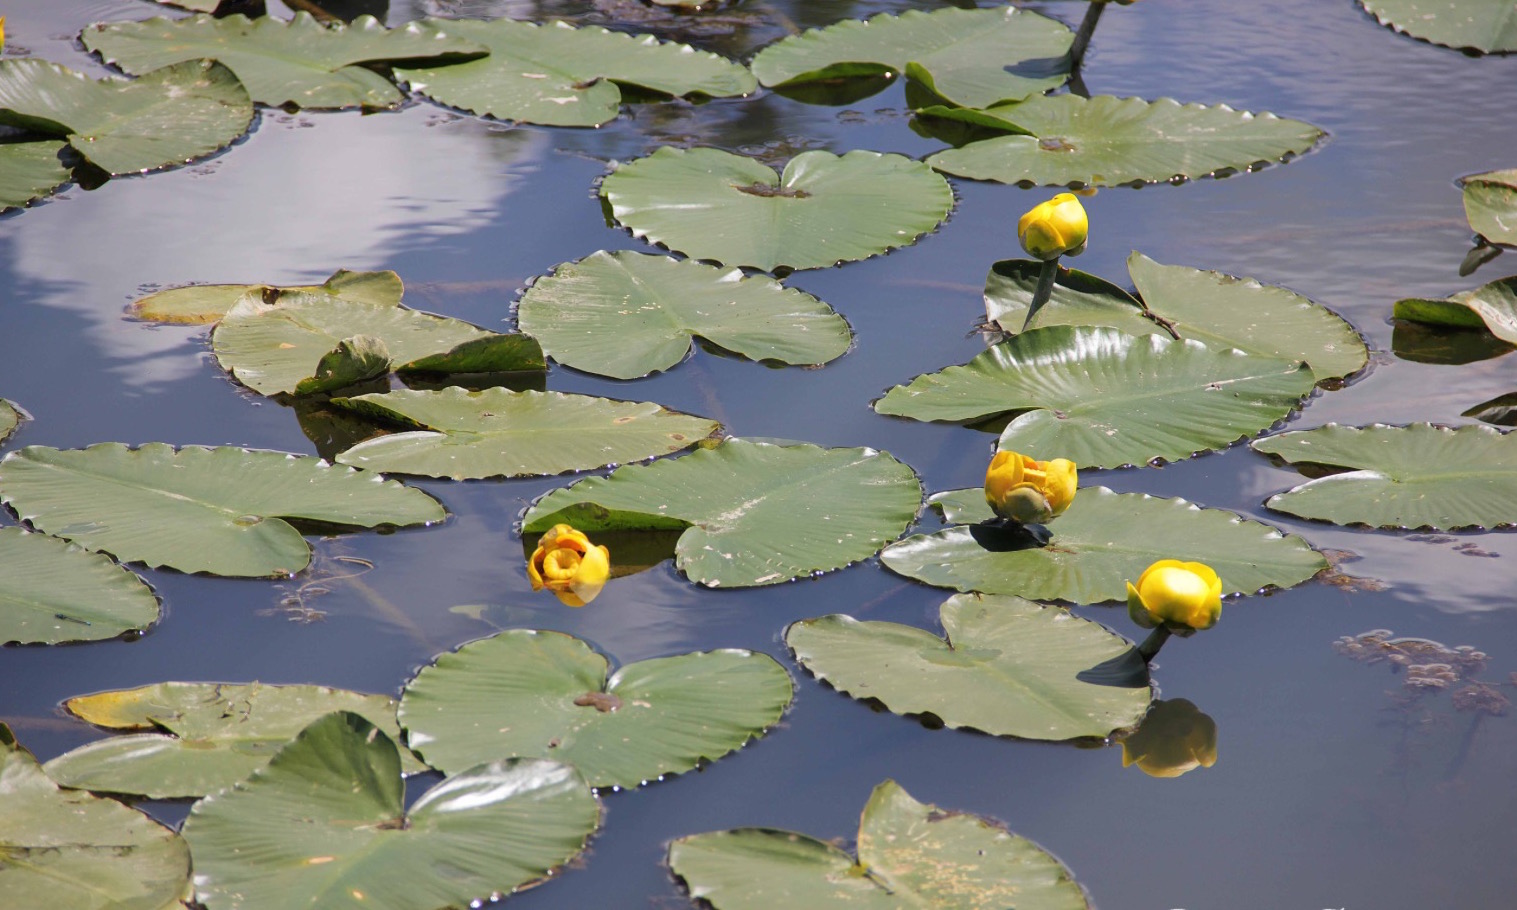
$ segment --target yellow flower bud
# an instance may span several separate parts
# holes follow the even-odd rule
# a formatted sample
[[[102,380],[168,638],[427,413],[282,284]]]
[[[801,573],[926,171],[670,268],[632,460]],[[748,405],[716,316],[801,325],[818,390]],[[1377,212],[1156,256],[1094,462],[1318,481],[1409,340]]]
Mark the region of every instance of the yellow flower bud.
[[[1198,767],[1211,767],[1217,762],[1217,728],[1214,720],[1185,698],[1155,702],[1139,728],[1122,742],[1124,768],[1136,764],[1144,773],[1157,778],[1171,778],[1180,776]]]
[[[1198,630],[1210,628],[1220,617],[1222,585],[1217,573],[1205,564],[1167,559],[1155,562],[1142,573],[1136,585],[1127,583],[1129,614],[1133,621],[1144,628],[1154,628],[1161,625],[1183,635]]]
[[[557,524],[543,535],[528,562],[527,570],[533,591],[549,588],[566,606],[581,607],[593,600],[600,592],[610,576],[609,550],[604,546],[593,546],[586,535],[567,524]]]
[[[994,512],[1002,518],[1021,523],[1046,523],[1064,512],[1073,500],[1077,486],[1077,469],[1073,462],[1060,458],[1042,462],[1010,450],[1000,450],[993,458],[986,473],[985,492],[987,502]]]
[[[1076,256],[1083,252],[1087,243],[1088,223],[1086,212],[1077,197],[1071,193],[1061,193],[1036,206],[1021,217],[1018,224],[1018,236],[1023,249],[1035,259],[1046,261],[1058,259],[1062,255]]]

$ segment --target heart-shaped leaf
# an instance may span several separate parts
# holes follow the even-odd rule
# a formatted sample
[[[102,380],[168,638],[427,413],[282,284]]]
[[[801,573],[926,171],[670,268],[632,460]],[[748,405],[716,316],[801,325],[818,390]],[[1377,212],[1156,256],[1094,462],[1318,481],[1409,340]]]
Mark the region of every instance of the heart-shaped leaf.
[[[597,526],[574,521],[583,530],[665,529],[688,523],[676,549],[676,566],[694,582],[714,587],[740,587],[772,584],[836,569],[874,555],[882,545],[900,535],[916,515],[921,499],[920,485],[911,469],[886,453],[864,448],[825,449],[810,445],[783,446],[732,439],[679,458],[619,468],[606,477],[591,477],[538,499],[523,519],[523,533],[540,533],[558,521],[563,510],[583,504],[605,516]]]
[[[1476,289],[1460,292],[1443,299],[1411,298],[1399,300],[1394,304],[1393,317],[1398,319],[1438,326],[1466,329],[1484,329],[1509,344],[1517,344],[1517,276],[1511,276],[1491,282]]]
[[[688,448],[721,428],[717,422],[669,411],[652,402],[630,402],[579,395],[491,388],[479,391],[453,387],[437,391],[401,390],[332,400],[335,405],[374,417],[415,426],[418,430],[374,437],[342,452],[338,462],[380,471],[462,479],[557,474],[643,460]]]
[[[1517,168],[1471,175],[1460,180],[1463,191],[1463,205],[1471,228],[1491,243],[1517,245]]]
[[[939,608],[946,640],[915,627],[836,614],[793,623],[785,632],[786,642],[806,669],[836,689],[857,698],[875,699],[897,714],[934,716],[951,728],[966,727],[993,734],[1052,741],[1104,736],[1139,723],[1153,698],[1146,663],[1129,642],[1093,622],[1075,617],[1062,607],[1051,607],[1008,596],[954,595]]]
[[[38,529],[111,554],[124,561],[228,576],[275,576],[299,572],[310,562],[310,549],[299,531],[282,519],[298,519],[361,527],[427,524],[444,520],[446,513],[434,498],[379,475],[287,453],[234,448],[173,447],[157,442],[133,449],[119,443],[101,443],[79,451],[32,446],[8,454],[0,464],[0,499]]]
[[[547,354],[568,367],[620,379],[632,379],[675,366],[689,353],[691,338],[698,336],[751,359],[796,364],[821,364],[841,356],[848,348],[852,336],[846,322],[819,299],[764,276],[745,277],[740,270],[718,268],[694,261],[623,251],[600,251],[577,262],[560,264],[550,276],[538,280],[524,293],[518,308],[519,329],[541,341]]]
[[[1315,479],[1267,500],[1268,508],[1309,519],[1386,528],[1429,528],[1437,530],[1508,527],[1517,524],[1517,435],[1482,426],[1450,428],[1431,425],[1350,427],[1330,425],[1311,430],[1286,433],[1254,441],[1253,448],[1291,463],[1321,465],[1346,471]]]
[[[0,528],[0,644],[17,643],[30,644],[104,640],[132,631],[144,630],[160,618],[160,605],[151,588],[135,574],[119,566],[103,554],[93,553],[59,539],[17,528]]]
[[[1440,3],[1429,3],[1416,0],[1359,0],[1360,4],[1381,23],[1399,32],[1434,43],[1456,48],[1467,48],[1489,53],[1517,51],[1517,12],[1507,0],[1450,0]]]
[[[615,218],[636,236],[699,259],[710,259],[729,266],[745,265],[769,271],[781,266],[797,269],[824,267],[866,258],[913,242],[921,235],[934,229],[954,206],[953,193],[945,180],[921,163],[902,156],[855,150],[840,157],[818,149],[799,154],[786,165],[782,177],[758,161],[714,149],[662,147],[650,156],[621,165],[603,180],[601,190]]]
[[[642,661],[624,666],[608,677],[608,661],[581,640],[556,632],[515,628],[440,656],[405,687],[399,711],[409,742],[434,766],[448,772],[489,760],[519,756],[548,758],[573,764],[593,787],[631,787],[686,771],[735,751],[779,721],[793,694],[789,676],[771,657],[747,651],[726,649]]]
[[[196,802],[182,829],[194,852],[196,899],[212,910],[287,910],[294,907],[362,906],[382,910],[461,907],[538,882],[579,853],[599,820],[599,804],[573,767],[532,758],[482,764],[440,782],[406,809],[397,748],[389,737],[358,715],[339,711],[314,721],[249,779]]]
[[[1038,458],[1068,457],[1082,467],[1103,468],[1185,458],[1203,451],[1223,448],[1243,437],[1259,433],[1290,414],[1313,387],[1315,378],[1308,366],[1232,350],[1216,351],[1197,341],[1175,341],[1161,335],[1134,336],[1106,327],[1052,326],[1028,331],[992,347],[964,365],[917,377],[909,384],[893,388],[874,405],[876,412],[921,420],[970,421],[1005,414],[1018,414],[1000,435],[999,445]]]
[[[60,162],[59,155],[67,145],[61,142],[44,140],[0,144],[0,212],[26,206],[43,197],[50,195],[70,179],[70,173]]]
[[[1102,487],[1082,487],[1067,511],[1047,528],[1048,537],[988,523],[955,527],[927,535],[914,535],[884,549],[880,560],[891,570],[931,585],[959,590],[1083,604],[1126,599],[1126,583],[1137,579],[1148,566],[1161,558],[1200,562],[1212,567],[1222,579],[1224,593],[1252,593],[1266,587],[1289,587],[1309,579],[1328,565],[1303,539],[1222,510],[1202,508],[1182,499],[1161,499],[1142,494],[1119,494]],[[932,501],[948,499],[956,505],[950,521],[987,521],[993,517],[980,491],[967,490],[933,496]]]
[[[378,306],[398,306],[403,294],[403,283],[394,271],[358,271],[338,270],[321,286],[274,287],[261,285],[195,285],[171,288],[140,298],[126,308],[127,318],[174,324],[209,324],[218,321],[243,297],[252,292],[266,303],[275,303],[286,293],[328,296]]]

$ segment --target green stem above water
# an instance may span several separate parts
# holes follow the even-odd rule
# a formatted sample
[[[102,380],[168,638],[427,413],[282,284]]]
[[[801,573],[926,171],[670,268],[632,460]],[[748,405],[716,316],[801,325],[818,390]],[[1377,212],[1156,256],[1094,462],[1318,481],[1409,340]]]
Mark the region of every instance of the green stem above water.
[[[1025,332],[1031,325],[1036,314],[1050,298],[1055,285],[1059,269],[1058,258],[1042,261],[1037,285],[1021,331]]]

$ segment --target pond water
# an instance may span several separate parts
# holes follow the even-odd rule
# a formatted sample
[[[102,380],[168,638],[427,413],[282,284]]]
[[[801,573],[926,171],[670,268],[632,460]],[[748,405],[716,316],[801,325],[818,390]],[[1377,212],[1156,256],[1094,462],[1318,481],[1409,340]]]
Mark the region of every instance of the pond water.
[[[529,502],[567,479],[456,483],[416,480],[452,513],[440,528],[314,540],[318,556],[369,559],[374,570],[306,597],[304,613],[285,603],[305,582],[242,581],[142,570],[164,601],[163,622],[138,641],[0,650],[0,716],[43,761],[101,735],[58,708],[71,695],[174,679],[316,683],[392,694],[435,654],[503,627],[555,628],[587,639],[618,663],[723,646],[767,651],[792,671],[798,694],[783,723],[760,741],[696,773],[605,797],[605,822],[581,864],[509,903],[529,908],[690,906],[662,863],[667,840],[696,832],[757,824],[850,841],[871,788],[890,777],[922,800],[999,819],[1060,857],[1100,907],[1258,910],[1509,905],[1517,884],[1512,844],[1517,825],[1517,718],[1458,713],[1446,693],[1407,699],[1401,675],[1336,654],[1334,640],[1379,628],[1489,653],[1483,680],[1510,688],[1517,665],[1516,537],[1509,533],[1433,535],[1337,528],[1267,512],[1261,503],[1300,477],[1241,446],[1166,467],[1086,472],[1081,482],[1192,500],[1271,523],[1344,556],[1357,587],[1311,582],[1281,593],[1229,600],[1215,630],[1167,645],[1155,673],[1164,698],[1188,698],[1218,724],[1217,764],[1168,780],[1123,767],[1119,745],[1083,749],[935,729],[861,704],[818,683],[796,665],[780,639],[788,622],[835,611],[933,628],[946,593],[894,576],[874,560],[812,580],[739,592],[696,588],[666,564],[613,583],[592,606],[575,611],[529,589],[513,524]],[[944,146],[913,131],[900,84],[844,107],[809,105],[771,93],[722,102],[638,104],[600,130],[551,129],[483,121],[418,101],[393,114],[260,112],[253,132],[225,153],[191,167],[79,189],[0,219],[0,392],[33,415],[4,447],[105,442],[239,445],[313,454],[292,411],[233,384],[209,357],[205,330],[124,321],[122,307],[153,288],[196,282],[310,284],[340,268],[397,270],[413,306],[505,330],[517,292],[533,277],[600,249],[648,249],[604,219],[594,188],[610,165],[673,143],[745,151],[777,164],[803,148],[870,149],[921,157]],[[1348,0],[1148,1],[1106,11],[1083,70],[1089,92],[1214,103],[1311,121],[1330,134],[1316,150],[1290,163],[1226,179],[1103,191],[1085,200],[1093,232],[1079,267],[1125,285],[1128,252],[1286,286],[1344,315],[1371,345],[1371,368],[1341,391],[1319,392],[1289,427],[1421,421],[1460,425],[1464,409],[1517,389],[1513,356],[1456,365],[1423,364],[1394,354],[1391,303],[1402,296],[1446,296],[1513,271],[1510,251],[1466,278],[1457,273],[1471,240],[1455,178],[1517,164],[1517,57],[1476,58],[1394,34]],[[868,407],[888,387],[979,353],[983,279],[993,260],[1017,256],[1015,218],[1051,191],[954,180],[958,206],[942,229],[891,255],[786,278],[843,313],[858,336],[850,353],[822,369],[776,369],[701,350],[673,371],[620,383],[555,366],[548,389],[643,400],[719,419],[730,434],[885,449],[916,469],[929,492],[980,485],[995,436],[971,428],[888,419]],[[679,38],[744,60],[791,29],[936,3],[747,1],[702,21],[633,4],[396,0],[390,24],[427,14],[561,16]],[[108,71],[74,41],[86,22],[160,14],[156,4],[126,0],[9,0],[6,56],[28,52],[98,75]],[[1130,637],[1140,634],[1119,608],[1076,608]],[[1026,5],[1075,25],[1085,4],[1052,2]],[[186,806],[154,802],[148,810],[175,823]]]

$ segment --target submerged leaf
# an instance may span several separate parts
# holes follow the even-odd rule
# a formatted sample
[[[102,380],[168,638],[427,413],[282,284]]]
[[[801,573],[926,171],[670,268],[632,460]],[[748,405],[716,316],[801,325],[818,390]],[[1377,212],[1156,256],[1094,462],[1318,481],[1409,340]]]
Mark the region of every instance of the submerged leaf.
[[[129,632],[144,630],[160,618],[160,605],[151,588],[135,574],[115,564],[109,557],[87,551],[60,539],[15,528],[0,528],[0,644],[17,643],[28,644],[104,640]]]

